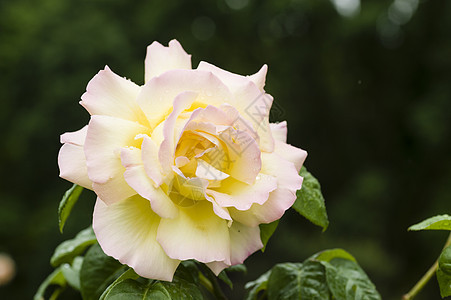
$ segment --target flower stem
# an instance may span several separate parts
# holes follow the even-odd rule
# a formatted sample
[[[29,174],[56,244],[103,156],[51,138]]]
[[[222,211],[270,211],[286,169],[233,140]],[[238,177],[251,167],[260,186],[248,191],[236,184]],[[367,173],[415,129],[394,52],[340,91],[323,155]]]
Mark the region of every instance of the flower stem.
[[[423,288],[426,284],[432,277],[435,273],[438,267],[438,258],[434,263],[418,282],[415,285],[407,294],[403,295],[402,300],[410,300],[414,298]],[[444,248],[448,247],[451,243],[451,232],[446,242],[443,248]]]

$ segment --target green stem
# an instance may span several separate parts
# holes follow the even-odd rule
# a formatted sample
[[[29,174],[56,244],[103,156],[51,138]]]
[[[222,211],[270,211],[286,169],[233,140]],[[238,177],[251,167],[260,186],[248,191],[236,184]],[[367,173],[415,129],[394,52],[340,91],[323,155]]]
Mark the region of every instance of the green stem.
[[[414,298],[423,288],[426,284],[432,277],[435,273],[438,267],[438,258],[434,263],[418,282],[415,285],[407,294],[403,295],[402,300],[410,300]],[[445,248],[451,245],[451,232],[444,247],[442,248]]]

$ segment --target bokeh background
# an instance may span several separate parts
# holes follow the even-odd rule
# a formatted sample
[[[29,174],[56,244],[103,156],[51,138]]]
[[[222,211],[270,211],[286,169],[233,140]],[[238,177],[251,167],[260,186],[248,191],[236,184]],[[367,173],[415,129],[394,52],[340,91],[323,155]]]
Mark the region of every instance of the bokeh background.
[[[16,262],[16,276],[7,286],[0,286],[0,299],[30,299],[40,283],[52,271],[48,260],[57,244],[89,225],[95,197],[90,191],[84,192],[61,236],[57,227],[57,207],[62,194],[72,185],[58,177],[57,157],[60,133],[80,129],[90,118],[78,102],[88,82],[107,63],[116,73],[143,84],[143,62],[147,45],[156,40],[166,44],[173,38],[178,39],[193,59],[193,66],[204,60],[236,73],[253,74],[265,63],[269,66],[266,90],[274,96],[276,109],[272,114],[273,121],[287,120],[289,125],[289,142],[308,151],[306,166],[321,181],[330,220],[330,227],[325,233],[292,211],[287,212],[264,254],[258,253],[248,258],[248,275],[237,275],[232,299],[241,299],[244,283],[255,278],[277,262],[300,261],[323,249],[341,247],[351,252],[367,272],[385,299],[396,299],[409,290],[437,257],[446,238],[446,232],[407,232],[407,227],[429,216],[450,212],[451,186],[451,0],[276,0],[268,1],[248,0],[148,1],[66,0],[0,0],[0,166],[0,251],[11,256]],[[439,299],[438,287],[434,278],[417,299]],[[77,294],[67,294],[64,299],[77,299]]]

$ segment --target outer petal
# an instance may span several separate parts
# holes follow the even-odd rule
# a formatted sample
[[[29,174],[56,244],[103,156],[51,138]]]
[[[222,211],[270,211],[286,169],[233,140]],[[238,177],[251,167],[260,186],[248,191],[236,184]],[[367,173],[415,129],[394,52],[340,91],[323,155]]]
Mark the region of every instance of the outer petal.
[[[247,257],[256,251],[262,248],[263,246],[260,236],[260,230],[258,226],[254,227],[249,227],[239,223],[240,222],[234,222],[230,228],[231,250],[231,265],[241,264]]]
[[[147,53],[145,61],[145,82],[149,81],[153,77],[157,76],[169,70],[176,69],[191,69],[191,55],[189,55],[185,52],[180,43],[176,40],[171,40],[167,48],[155,41],[147,48]]]
[[[210,71],[220,78],[224,83],[229,86],[229,88],[233,91],[238,87],[246,84],[250,81],[252,82],[262,91],[265,84],[265,80],[267,71],[267,65],[263,65],[259,71],[253,75],[249,76],[244,76],[232,73],[228,71],[222,69],[207,62],[201,61],[197,69],[202,70]]]
[[[279,155],[288,161],[293,163],[297,171],[298,172],[299,172],[307,156],[307,152],[306,151],[288,144],[284,143],[285,142],[276,141],[275,144],[275,148],[274,153],[275,153]]]
[[[122,174],[124,170],[120,161],[120,148],[131,146],[139,148],[141,141],[134,140],[136,135],[146,133],[147,128],[136,123],[111,117],[103,116],[92,116],[88,129],[85,145],[85,151],[88,168],[88,174],[91,180],[97,183],[103,183],[109,180],[117,174]]]
[[[85,142],[88,126],[84,126],[84,127],[77,131],[73,132],[68,132],[61,135],[60,140],[61,143],[69,143],[74,145],[83,146]]]
[[[104,202],[99,199],[96,202],[93,220],[93,228],[99,243],[106,254],[112,256],[121,262],[128,265],[134,269],[136,273],[144,277],[149,278],[171,281],[174,273],[180,261],[168,257],[156,240],[157,230],[160,219],[151,209],[148,201],[138,196],[134,196],[123,201],[107,206]]]
[[[233,219],[247,226],[253,227],[257,226],[262,223],[270,223],[281,218],[286,210],[291,207],[296,199],[296,194],[290,190],[281,188],[283,189],[276,189],[275,191],[271,192],[269,198],[263,205],[255,204],[247,211],[240,211],[233,208],[229,209],[231,215]]]
[[[228,179],[222,182],[221,187],[216,190],[207,190],[207,194],[211,195],[221,207],[234,207],[239,210],[248,210],[254,203],[261,204],[265,203],[268,199],[270,192],[274,191],[277,187],[277,180],[275,177],[263,174],[259,174],[254,184],[249,185],[233,180]]]
[[[94,182],[93,189],[100,198],[108,203],[116,202],[136,194],[136,192],[124,181],[123,174],[126,169],[122,166],[120,158],[120,149],[129,146],[139,148],[141,140],[135,140],[135,136],[148,132],[148,128],[134,122],[129,121],[106,116],[92,116],[89,124],[88,131],[84,148],[87,164],[89,178]]]
[[[58,163],[60,170],[59,176],[69,181],[84,187],[92,190],[92,181],[88,178],[87,174],[87,170],[85,156],[82,146],[75,145],[71,144],[64,144],[61,148],[59,152],[58,159]]]
[[[266,64],[261,67],[261,68],[258,72],[248,77],[252,82],[254,82],[261,91],[264,91],[265,82],[266,80],[266,76],[268,68]]]
[[[260,236],[260,230],[258,226],[253,227],[249,227],[237,222],[233,222],[233,224],[230,229],[231,251],[231,265],[243,263],[246,258],[253,253],[263,247]],[[217,275],[224,269],[231,266],[223,262],[211,262],[206,265]]]
[[[270,123],[270,129],[272,133],[273,137],[276,141],[278,141],[286,143],[287,139],[287,122],[285,121],[278,123]]]
[[[128,80],[117,75],[106,66],[104,70],[102,70],[88,83],[87,90],[82,96],[82,101],[79,103],[92,115],[104,115],[139,122],[144,125],[147,125],[148,123],[136,101],[138,95],[141,88],[129,80]]]
[[[269,113],[273,100],[271,96],[263,91],[264,84],[267,68],[265,64],[259,72],[250,77],[246,77],[228,72],[206,62],[201,62],[198,67],[199,70],[205,70],[211,72],[227,85],[234,96],[234,101],[228,102],[238,109],[243,117],[251,122],[260,139],[259,144],[262,151],[272,152],[274,147],[274,142],[269,127]]]
[[[129,186],[133,188],[136,192],[144,198],[150,201],[152,210],[163,218],[175,218],[178,214],[178,209],[165,192],[159,187],[155,187],[154,183],[149,178],[146,173],[145,168],[141,159],[141,150],[136,148],[123,148],[121,151],[121,159],[123,166],[127,169],[124,173],[124,177]]]
[[[223,263],[225,262],[219,261],[213,261],[215,262],[206,263],[206,264],[212,271],[217,277],[221,271],[228,267],[230,267],[230,265]]]
[[[302,185],[302,177],[298,173],[293,163],[290,162],[275,153],[266,153],[262,152],[262,166],[261,173],[270,175],[275,176],[278,180],[278,189],[282,188],[291,190],[293,193],[300,189]]]
[[[296,199],[296,191],[301,188],[303,179],[298,173],[293,163],[291,163],[275,153],[266,153],[262,152],[262,168],[261,173],[271,175],[276,177],[278,181],[278,188],[269,194],[269,198],[263,205],[255,204],[247,211],[241,211],[231,208],[230,211],[232,218],[248,226],[256,226],[261,223],[269,223],[281,218],[285,211],[290,208]]]
[[[274,140],[272,136],[269,124],[269,113],[273,102],[273,98],[271,95],[264,93],[257,89],[255,85],[252,83],[245,86],[236,93],[237,102],[240,103],[236,106],[241,112],[242,116],[251,122],[260,139],[259,144],[262,151],[268,152],[272,152],[274,148]]]
[[[89,189],[92,189],[92,181],[88,178],[85,155],[83,148],[84,141],[86,137],[87,127],[86,126],[76,132],[66,133],[61,136],[61,142],[65,143],[60,149],[58,157],[58,163],[60,170],[60,177]]]
[[[214,214],[212,210],[212,205],[206,201],[201,201],[191,207],[181,208],[179,216],[174,219],[162,219],[159,226],[157,236],[157,240],[170,258],[184,260],[195,259],[201,262],[206,263],[214,261],[223,261],[230,264],[230,240],[227,222]]]
[[[233,98],[228,89],[216,76],[209,72],[197,70],[170,70],[146,82],[138,96],[137,101],[148,119],[152,128],[155,127],[167,117],[173,108],[173,101],[176,96],[183,92],[190,91],[198,93],[197,101],[194,105],[198,107],[203,107],[209,104],[218,106],[229,101]]]

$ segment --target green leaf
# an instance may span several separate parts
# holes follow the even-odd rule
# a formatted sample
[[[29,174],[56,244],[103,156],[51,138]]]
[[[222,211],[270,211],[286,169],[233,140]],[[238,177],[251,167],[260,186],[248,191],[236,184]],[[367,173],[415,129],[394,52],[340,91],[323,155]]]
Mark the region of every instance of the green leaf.
[[[314,255],[309,259],[311,260],[315,260],[329,262],[334,259],[337,258],[341,258],[349,260],[355,262],[357,262],[355,258],[345,250],[338,248],[334,249],[331,249],[322,251]]]
[[[233,272],[247,273],[247,269],[245,265],[243,264],[239,264],[227,268],[220,272],[218,276],[218,278],[228,285],[232,290],[233,288],[233,283],[228,276],[228,273]]]
[[[94,244],[87,252],[84,259],[80,273],[80,283],[81,293],[84,300],[99,299],[99,298],[107,287],[112,283],[123,273],[129,268],[121,264],[115,259],[104,254],[104,253],[98,244]]]
[[[75,238],[70,240],[65,241],[58,246],[57,247],[51,259],[51,264],[55,267],[63,263],[71,263],[72,259],[77,256],[83,253],[86,249],[88,247],[97,242],[93,231],[91,227],[89,227],[79,232]]]
[[[342,258],[333,258],[330,262],[322,261],[320,262],[326,267],[326,275],[327,283],[334,298],[338,300],[381,300],[381,297],[373,284],[365,273],[356,262]]]
[[[228,276],[225,270],[224,270],[219,273],[218,278],[228,285],[231,288],[229,289],[233,289],[233,283]]]
[[[451,230],[451,216],[444,214],[446,215],[438,215],[427,219],[417,224],[410,226],[408,230],[412,231],[429,230]]]
[[[272,236],[276,229],[279,223],[279,219],[275,221],[268,224],[261,224],[259,225],[260,229],[260,233],[262,244],[263,242],[263,248],[260,250],[263,252],[265,251],[266,245],[270,238]]]
[[[178,267],[174,276],[180,279],[182,279],[195,284],[197,285],[199,282],[199,274],[200,272],[198,268],[197,263],[193,260],[189,260],[185,261],[182,261]]]
[[[66,280],[60,268],[57,268],[45,279],[39,287],[33,299],[36,300],[45,300],[44,295],[48,287],[52,285],[56,285],[58,286],[55,290],[52,296],[52,298],[57,296],[66,286],[67,285]]]
[[[63,229],[66,221],[69,216],[74,205],[77,201],[83,189],[81,186],[74,184],[70,189],[66,191],[59,205],[58,212],[59,227],[61,234],[63,231]]]
[[[450,296],[451,296],[451,275],[449,274],[444,273],[441,269],[437,269],[436,273],[437,279],[439,285],[441,297],[444,298]]]
[[[227,268],[226,270],[228,273],[231,272],[237,272],[246,274],[247,273],[247,269],[245,265],[243,264],[237,264],[239,265],[234,265]]]
[[[74,258],[72,265],[66,263],[62,265],[61,266],[61,270],[68,284],[73,288],[77,290],[80,290],[80,272],[83,261],[83,257],[78,256]]]
[[[244,298],[246,300],[252,300],[263,299],[263,298],[266,294],[267,287],[268,283],[268,280],[271,274],[271,270],[269,270],[254,281],[253,281],[246,283],[245,288],[246,290],[246,294]],[[262,295],[259,297],[260,293]]]
[[[285,263],[276,265],[272,270],[267,285],[268,299],[275,300],[281,299],[288,300],[306,299],[313,300],[325,300],[330,299],[330,295],[328,286],[326,280],[325,268],[321,263],[313,261],[309,261],[303,264],[299,263]]]
[[[451,296],[451,246],[447,246],[442,252],[439,258],[438,263],[438,268],[436,274],[439,285],[442,298],[449,296]]]
[[[107,300],[119,300],[123,299],[132,300],[173,300],[177,299],[198,300],[204,299],[198,287],[194,284],[180,278],[174,277],[173,282],[138,280],[127,279],[115,285],[104,299]]]
[[[224,294],[218,281],[218,279],[216,275],[204,264],[197,262],[198,269],[202,272],[199,275],[200,283],[218,300],[226,300],[227,298]]]
[[[304,178],[303,182],[302,187],[297,193],[297,198],[295,202],[292,207],[300,214],[309,220],[314,224],[322,227],[324,232],[326,230],[329,224],[323,194],[322,196],[320,185],[317,179],[310,173],[309,173],[305,167],[301,167],[300,174]]]
[[[125,280],[130,279],[134,280],[140,277],[136,274],[132,268],[130,268],[126,271],[116,279],[113,283],[109,285],[107,289],[104,291],[99,299],[100,300],[108,299],[109,296],[111,291],[115,286]]]

